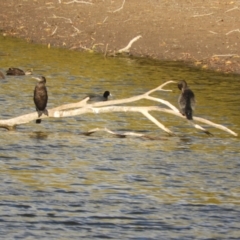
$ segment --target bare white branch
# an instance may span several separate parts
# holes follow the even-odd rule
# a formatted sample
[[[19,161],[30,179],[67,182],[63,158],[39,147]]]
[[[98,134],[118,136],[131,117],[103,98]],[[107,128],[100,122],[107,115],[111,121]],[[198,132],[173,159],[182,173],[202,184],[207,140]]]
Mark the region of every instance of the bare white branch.
[[[164,131],[171,135],[173,135],[173,132],[167,128],[162,124],[155,118],[150,114],[149,113],[147,110],[142,110],[144,111],[141,111],[144,116],[146,117],[156,125]]]
[[[92,103],[88,103],[89,97],[85,98],[79,102],[75,103],[67,104],[51,109],[48,109],[48,116],[44,115],[40,118],[45,118],[52,117],[50,118],[70,117],[84,114],[89,113],[95,113],[95,114],[111,112],[137,112],[142,114],[148,119],[164,131],[171,135],[174,133],[166,127],[150,114],[149,112],[154,111],[166,113],[174,115],[181,118],[186,119],[178,110],[177,108],[167,101],[162,99],[149,96],[152,93],[156,91],[167,91],[162,88],[171,83],[176,83],[173,81],[168,81],[158,87],[151,90],[143,94],[124,99],[108,101]],[[38,112],[28,114],[5,120],[0,120],[0,127],[5,128],[10,130],[15,128],[16,125],[25,124],[31,121],[38,119]],[[237,137],[237,134],[223,125],[217,124],[205,119],[197,117],[194,117],[192,121],[188,121],[192,126],[210,135],[209,131],[198,125],[194,121],[201,122],[219,129],[227,132]],[[169,107],[170,108],[162,108],[158,106],[142,106],[138,107],[130,106],[114,106],[125,103],[124,104],[140,100],[142,99],[146,99],[154,101],[159,102]]]
[[[135,42],[141,38],[143,37],[140,35],[134,38],[129,42],[127,46],[117,51],[118,53],[129,52],[129,50],[134,42]]]

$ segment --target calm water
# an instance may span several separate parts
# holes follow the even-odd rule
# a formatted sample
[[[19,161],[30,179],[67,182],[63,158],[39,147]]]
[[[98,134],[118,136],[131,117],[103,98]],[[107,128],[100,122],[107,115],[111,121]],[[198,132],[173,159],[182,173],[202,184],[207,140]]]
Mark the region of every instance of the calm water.
[[[62,119],[44,119],[40,125],[33,123],[19,126],[14,133],[1,129],[0,160],[0,233],[3,239],[162,239],[240,239],[240,186],[239,182],[240,168],[240,144],[239,139],[217,129],[208,128],[215,136],[209,137],[193,129],[183,120],[171,115],[156,113],[156,117],[178,135],[171,138],[139,114],[109,113],[100,115],[91,114]],[[170,79],[176,80],[184,78],[195,92],[197,99],[196,115],[227,126],[239,134],[240,130],[240,77],[199,71],[174,63],[154,62],[143,60],[105,58],[89,53],[80,53],[27,44],[19,40],[0,38],[0,70],[5,72],[7,68],[12,66],[24,69],[33,68],[35,76],[44,75],[47,79],[49,98],[48,108],[77,101],[90,92],[102,93],[110,89],[115,99],[128,97],[145,92]],[[0,115],[2,120],[35,111],[32,98],[35,81],[30,76],[10,77],[0,81]],[[107,127],[113,130],[143,132],[153,136],[159,136],[159,140],[140,139],[135,137],[117,138],[106,133],[98,133],[89,137],[79,134],[96,127]],[[176,104],[179,92],[175,85],[168,85],[174,92],[154,94]],[[146,105],[152,102],[141,102],[137,105]]]

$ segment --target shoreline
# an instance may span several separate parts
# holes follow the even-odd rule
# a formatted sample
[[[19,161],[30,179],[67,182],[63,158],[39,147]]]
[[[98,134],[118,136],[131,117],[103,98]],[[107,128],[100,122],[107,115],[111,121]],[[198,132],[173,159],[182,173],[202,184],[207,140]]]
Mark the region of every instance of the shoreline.
[[[30,42],[80,51],[94,51],[109,56],[113,56],[121,49],[125,48],[131,40],[138,36],[142,36],[129,47],[129,53],[134,56],[152,58],[150,59],[184,62],[188,65],[204,69],[214,70],[218,72],[240,74],[240,32],[238,23],[240,7],[238,3],[225,1],[217,2],[204,2],[197,0],[193,3],[188,0],[179,0],[178,3],[170,1],[146,0],[140,2],[136,0],[126,1],[119,0],[113,1],[108,0],[104,1],[91,0],[87,1],[45,0],[17,0],[19,1],[9,0],[0,3],[0,30],[4,36],[13,36]]]

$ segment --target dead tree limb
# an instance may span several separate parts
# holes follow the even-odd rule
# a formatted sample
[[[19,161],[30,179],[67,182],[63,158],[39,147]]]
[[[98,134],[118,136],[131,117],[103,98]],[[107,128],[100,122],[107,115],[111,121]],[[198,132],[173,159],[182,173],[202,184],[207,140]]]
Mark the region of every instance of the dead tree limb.
[[[172,83],[176,83],[173,81],[168,81],[158,87],[151,90],[143,94],[124,99],[108,101],[93,103],[92,104],[88,103],[89,98],[87,97],[76,103],[66,104],[52,109],[48,109],[48,116],[44,115],[40,118],[54,118],[71,117],[80,115],[88,113],[93,113],[97,114],[111,112],[137,112],[142,114],[153,123],[166,132],[171,135],[175,134],[171,130],[166,127],[149,113],[153,111],[166,113],[174,115],[178,117],[186,119],[179,111],[176,107],[169,102],[165,100],[159,98],[148,96],[152,93],[158,91],[172,91],[163,89],[166,85]],[[27,114],[6,120],[0,120],[0,128],[5,128],[9,130],[14,129],[18,125],[24,124],[33,121],[39,118],[37,112]],[[237,133],[236,133],[224,126],[199,117],[194,117],[192,121],[188,121],[192,126],[208,134],[211,134],[205,129],[194,122],[196,121],[201,122],[219,129],[227,132],[237,137]],[[142,106],[138,107],[132,106],[115,106],[120,104],[124,104],[140,100],[146,99],[161,103],[169,108],[164,108],[157,106]]]

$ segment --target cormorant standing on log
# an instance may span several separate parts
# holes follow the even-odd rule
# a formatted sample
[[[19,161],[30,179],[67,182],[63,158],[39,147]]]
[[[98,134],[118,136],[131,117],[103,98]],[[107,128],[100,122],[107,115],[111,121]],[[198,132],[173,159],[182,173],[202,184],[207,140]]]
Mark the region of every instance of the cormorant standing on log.
[[[178,102],[181,114],[185,116],[189,120],[193,120],[192,115],[195,104],[195,97],[193,92],[190,88],[189,89],[185,80],[182,80],[178,82],[178,87],[181,91],[181,95],[179,97]]]
[[[40,117],[43,113],[48,116],[48,112],[46,108],[48,99],[47,89],[45,85],[46,83],[46,79],[43,75],[41,78],[34,78],[39,81],[38,82],[35,87],[34,92],[34,101],[36,108],[36,109],[38,113],[38,117]],[[37,119],[36,122],[37,124],[41,123],[41,119]]]
[[[32,74],[32,71],[28,70],[25,72],[22,70],[18,68],[10,68],[6,71],[7,75],[13,75],[17,76],[24,75],[28,75]]]

